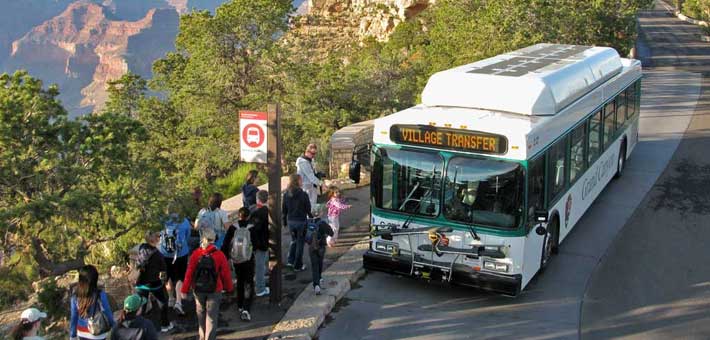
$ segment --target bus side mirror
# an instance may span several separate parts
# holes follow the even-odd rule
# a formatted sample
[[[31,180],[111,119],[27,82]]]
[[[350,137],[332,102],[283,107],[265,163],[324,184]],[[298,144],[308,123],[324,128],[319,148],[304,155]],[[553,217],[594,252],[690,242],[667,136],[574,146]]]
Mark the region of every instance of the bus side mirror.
[[[360,180],[361,163],[360,165],[360,163],[354,156],[350,163],[349,168],[349,179],[355,183],[355,184],[359,184]]]
[[[534,214],[535,223],[547,223],[548,221],[548,212],[545,210],[536,210],[534,213]]]

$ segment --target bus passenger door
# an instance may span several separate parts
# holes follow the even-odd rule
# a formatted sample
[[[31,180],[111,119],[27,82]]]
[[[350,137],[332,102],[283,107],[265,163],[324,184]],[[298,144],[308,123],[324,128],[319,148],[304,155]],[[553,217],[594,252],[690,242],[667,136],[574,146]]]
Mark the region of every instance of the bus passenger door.
[[[535,220],[535,211],[546,210],[545,196],[545,183],[546,155],[544,154],[528,162],[527,177],[527,206],[526,227],[527,235],[525,238],[524,247],[522,288],[524,288],[540,268],[541,260],[543,252],[543,246],[545,239],[545,235],[539,235],[535,232],[535,228],[540,224]]]

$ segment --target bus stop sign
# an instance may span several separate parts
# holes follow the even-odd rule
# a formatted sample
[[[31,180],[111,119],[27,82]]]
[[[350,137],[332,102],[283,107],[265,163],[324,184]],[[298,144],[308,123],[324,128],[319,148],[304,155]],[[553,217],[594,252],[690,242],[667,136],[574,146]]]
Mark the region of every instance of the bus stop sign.
[[[240,159],[245,162],[252,162],[265,164],[267,161],[267,112],[239,111],[240,141]]]

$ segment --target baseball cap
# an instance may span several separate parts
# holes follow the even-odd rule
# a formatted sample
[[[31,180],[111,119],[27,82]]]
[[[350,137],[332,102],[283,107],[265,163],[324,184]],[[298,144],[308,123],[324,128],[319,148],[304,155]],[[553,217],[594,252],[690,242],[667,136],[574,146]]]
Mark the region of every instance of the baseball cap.
[[[31,308],[24,310],[21,315],[21,319],[26,320],[30,322],[34,322],[40,319],[42,319],[47,318],[47,314],[35,308]]]
[[[145,304],[147,303],[147,299],[146,298],[136,294],[134,294],[125,298],[124,303],[124,310],[128,312],[135,312]]]

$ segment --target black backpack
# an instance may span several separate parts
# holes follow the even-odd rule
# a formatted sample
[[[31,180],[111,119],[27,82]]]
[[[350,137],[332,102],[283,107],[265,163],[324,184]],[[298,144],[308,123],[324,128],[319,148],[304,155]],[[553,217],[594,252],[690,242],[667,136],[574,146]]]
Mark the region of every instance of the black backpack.
[[[112,331],[111,338],[113,340],[144,340],[144,330],[141,328],[131,328],[125,327],[121,325],[116,325]]]
[[[196,266],[194,278],[194,289],[196,293],[213,293],[216,291],[217,281],[217,270],[212,254],[217,250],[213,250],[208,253],[201,256]]]

